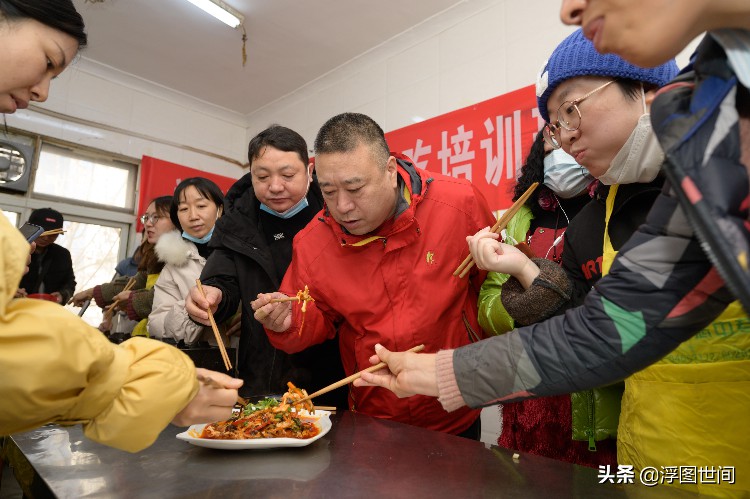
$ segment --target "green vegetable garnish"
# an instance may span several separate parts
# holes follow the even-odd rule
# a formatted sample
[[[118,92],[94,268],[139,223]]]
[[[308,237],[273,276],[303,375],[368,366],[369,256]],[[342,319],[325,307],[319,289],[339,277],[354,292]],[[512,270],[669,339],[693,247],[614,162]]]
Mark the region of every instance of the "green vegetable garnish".
[[[243,409],[242,414],[243,417],[246,417],[255,412],[273,407],[280,405],[277,399],[271,398],[264,398],[254,403],[250,403]]]

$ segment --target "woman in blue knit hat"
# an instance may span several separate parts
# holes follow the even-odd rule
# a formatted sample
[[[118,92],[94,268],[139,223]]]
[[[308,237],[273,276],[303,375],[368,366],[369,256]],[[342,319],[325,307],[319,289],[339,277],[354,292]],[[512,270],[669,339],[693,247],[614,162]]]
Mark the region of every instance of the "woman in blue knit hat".
[[[560,43],[542,69],[537,84],[540,111],[547,123],[553,113],[552,124],[544,127],[543,134],[549,146],[557,150],[562,149],[563,129],[571,147],[563,148],[599,182],[593,201],[583,208],[569,225],[563,241],[562,264],[565,274],[532,285],[540,264],[549,266],[540,253],[530,260],[519,253],[515,263],[533,275],[526,280],[520,274],[493,291],[484,285],[480,311],[489,322],[506,313],[512,318],[511,327],[533,324],[581,303],[590,289],[601,278],[605,239],[611,239],[618,249],[643,222],[650,207],[660,191],[663,179],[658,175],[662,157],[650,129],[648,106],[656,89],[670,80],[678,72],[674,61],[653,69],[639,68],[616,56],[601,56],[579,30]],[[540,400],[525,401],[505,408],[500,443],[519,450],[591,466],[616,464],[616,438],[622,385]],[[548,113],[547,102],[551,97],[558,100]],[[487,300],[487,292],[494,292],[501,299]]]
[[[560,312],[571,305],[580,305],[593,285],[607,273],[618,250],[643,223],[664,182],[660,172],[664,155],[652,130],[649,109],[656,88],[665,84],[675,76],[677,69],[673,61],[651,69],[637,67],[614,55],[601,55],[579,29],[561,43],[544,66],[538,78],[537,91],[539,109],[547,123],[544,129],[545,138],[552,146],[567,151],[600,182],[596,197],[572,221],[566,233],[563,267],[571,282],[571,288],[549,285],[553,280],[532,261],[518,255],[513,273],[519,284],[517,293],[503,291],[503,304],[511,316],[532,317],[538,321]],[[624,385],[615,385],[571,394],[573,439],[588,440],[590,450],[603,447],[597,440],[617,437],[617,462],[637,469],[692,465],[697,455],[707,464],[742,459],[694,430],[695,421],[707,416],[701,406],[717,410],[725,417],[742,417],[742,404],[736,406],[739,412],[731,416],[735,395],[714,371],[734,360],[733,351],[745,349],[744,335],[727,333],[743,330],[748,318],[739,303],[735,301],[714,323],[656,364],[627,378]],[[551,302],[561,305],[553,314],[548,313]]]
[[[519,269],[503,288],[500,303],[494,302],[494,307],[504,307],[516,325],[532,324],[581,304],[591,288],[606,272],[615,252],[643,222],[663,183],[659,171],[663,157],[650,127],[648,108],[656,88],[668,82],[678,71],[674,61],[652,69],[639,68],[616,56],[598,54],[579,29],[561,42],[544,65],[537,81],[538,107],[547,124],[543,130],[545,141],[555,149],[563,149],[599,181],[594,197],[570,223],[565,235],[565,250],[562,255],[562,266],[568,279],[538,279],[543,258],[529,259],[519,254],[516,260]],[[540,400],[519,402],[522,408],[511,407],[518,420],[512,423],[504,419],[503,440],[516,442],[517,450],[559,458],[587,465],[617,465],[615,441],[623,386],[619,383],[613,386]],[[560,444],[560,432],[573,439],[564,446]],[[505,432],[517,434],[510,440],[506,438]]]

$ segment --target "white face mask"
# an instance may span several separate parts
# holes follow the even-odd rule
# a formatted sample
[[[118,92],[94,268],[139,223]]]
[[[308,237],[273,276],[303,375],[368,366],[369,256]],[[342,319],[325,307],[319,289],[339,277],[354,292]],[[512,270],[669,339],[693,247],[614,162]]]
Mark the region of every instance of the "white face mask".
[[[571,156],[561,149],[556,149],[549,153],[544,159],[544,178],[543,183],[548,187],[559,197],[565,199],[573,198],[586,190],[593,178],[585,169],[575,162],[572,156]]]
[[[664,154],[659,142],[652,129],[650,115],[646,110],[645,93],[641,84],[643,112],[636,126],[623,146],[612,161],[608,170],[597,179],[605,185],[640,183],[648,183],[654,180],[660,171],[664,158]]]
[[[640,117],[637,125],[624,145],[617,154],[606,172],[598,178],[605,185],[640,183],[647,183],[653,181],[660,171],[664,158],[664,154],[657,138],[652,129],[649,113]]]

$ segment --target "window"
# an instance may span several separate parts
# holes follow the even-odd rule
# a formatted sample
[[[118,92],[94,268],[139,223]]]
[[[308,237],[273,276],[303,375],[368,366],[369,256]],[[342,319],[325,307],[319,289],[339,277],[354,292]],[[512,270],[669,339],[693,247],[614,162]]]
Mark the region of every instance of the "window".
[[[70,250],[77,284],[76,292],[111,281],[115,273],[115,267],[119,260],[133,253],[127,246],[136,244],[135,228],[136,182],[138,171],[137,161],[59,141],[20,133],[13,135],[13,144],[20,144],[18,148],[29,147],[30,185],[27,191],[12,190],[9,184],[0,184],[0,208],[15,226],[22,224],[36,208],[51,207],[63,213],[65,234],[59,237],[56,243]],[[82,318],[95,328],[102,321],[102,309],[91,303]],[[66,306],[73,313],[78,314],[81,308]],[[2,152],[0,143],[0,169],[2,169]]]
[[[65,234],[57,239],[56,243],[68,249],[71,254],[76,281],[76,292],[91,288],[110,281],[115,273],[114,269],[118,261],[122,229],[112,226],[73,220],[68,222],[67,217],[64,223]],[[93,326],[98,326],[102,319],[102,310],[93,303],[87,309],[83,316],[84,320]],[[67,306],[72,312],[77,313],[81,310],[76,307]]]
[[[11,224],[17,227],[18,227],[19,214],[18,212],[10,211],[3,210],[2,212],[5,217],[9,220]]]
[[[134,194],[137,169],[134,165],[107,158],[99,158],[94,155],[88,155],[44,143],[41,151],[33,187],[33,193],[77,200],[82,202],[108,206],[130,210],[134,209]]]

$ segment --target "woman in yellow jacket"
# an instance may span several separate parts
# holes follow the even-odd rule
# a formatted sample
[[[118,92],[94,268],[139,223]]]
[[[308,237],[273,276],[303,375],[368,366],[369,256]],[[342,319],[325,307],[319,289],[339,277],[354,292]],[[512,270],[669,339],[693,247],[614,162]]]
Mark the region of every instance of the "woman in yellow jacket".
[[[29,430],[47,423],[81,423],[88,437],[104,444],[130,451],[137,451],[150,445],[170,421],[180,425],[224,419],[230,415],[241,381],[210,371],[196,369],[187,356],[166,344],[142,338],[135,338],[119,345],[112,344],[98,331],[58,305],[40,300],[14,297],[30,253],[30,246],[4,216],[0,215],[0,373],[0,435]],[[34,101],[46,101],[50,79],[61,73],[86,42],[83,21],[70,0],[1,0],[0,5],[0,84],[0,113],[12,113]]]

